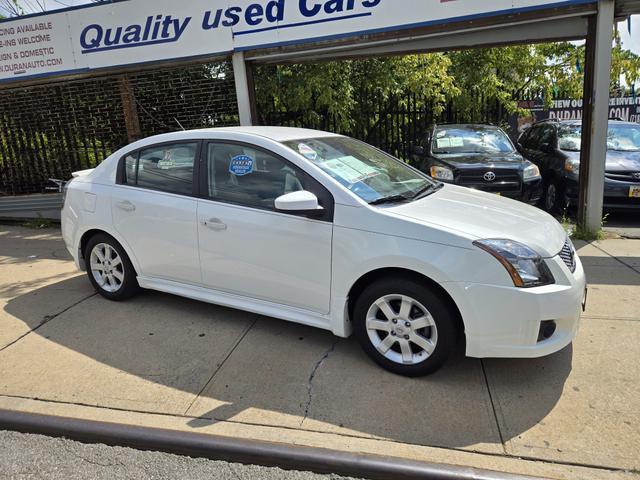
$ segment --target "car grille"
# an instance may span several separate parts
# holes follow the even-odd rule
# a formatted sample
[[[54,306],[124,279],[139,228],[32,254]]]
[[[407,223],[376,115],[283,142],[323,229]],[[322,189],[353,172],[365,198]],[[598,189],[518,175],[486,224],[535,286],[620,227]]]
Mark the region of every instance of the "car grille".
[[[573,274],[576,269],[576,261],[575,256],[576,254],[572,244],[568,238],[559,254],[559,255],[564,262]]]
[[[606,172],[605,177],[612,180],[628,182],[636,183],[640,183],[640,172]]]
[[[457,183],[462,186],[468,187],[491,192],[519,192],[521,189],[521,178],[519,172],[515,170],[496,170],[484,168],[475,170],[462,170],[457,177]],[[484,175],[489,172],[493,172],[497,177],[492,181],[488,181],[484,179]]]

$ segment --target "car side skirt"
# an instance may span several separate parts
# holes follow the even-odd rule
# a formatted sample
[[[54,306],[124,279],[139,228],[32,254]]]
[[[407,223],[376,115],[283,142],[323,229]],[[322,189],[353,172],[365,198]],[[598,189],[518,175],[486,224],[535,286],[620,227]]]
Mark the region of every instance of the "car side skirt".
[[[137,281],[142,288],[155,290],[213,304],[237,309],[326,330],[333,331],[331,319],[328,315],[324,315],[311,311],[257,299],[250,298],[235,294],[211,289],[205,287],[187,284],[154,277],[138,276]]]

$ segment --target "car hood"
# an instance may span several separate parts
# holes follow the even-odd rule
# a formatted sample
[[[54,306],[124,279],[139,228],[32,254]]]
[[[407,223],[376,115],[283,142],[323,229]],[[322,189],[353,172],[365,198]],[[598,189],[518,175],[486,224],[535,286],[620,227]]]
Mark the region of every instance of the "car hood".
[[[610,150],[607,152],[606,167],[606,171],[625,171],[640,172],[640,152],[634,152],[614,151]]]
[[[621,151],[607,150],[606,166],[606,170],[613,172],[617,171],[622,172],[640,172],[640,152],[628,151]],[[566,151],[565,153],[571,158],[576,160],[580,160],[580,152]]]
[[[517,241],[530,247],[543,257],[553,257],[560,252],[567,238],[567,233],[556,219],[541,210],[523,203],[488,193],[452,185],[444,185],[440,190],[422,199],[410,203],[394,205],[385,210],[390,213],[422,223],[444,227],[464,234],[472,239],[508,239]]]
[[[524,162],[523,156],[516,152],[511,153],[469,153],[451,154],[435,155],[434,158],[455,168],[471,168],[481,166],[485,166],[489,168],[516,168]]]

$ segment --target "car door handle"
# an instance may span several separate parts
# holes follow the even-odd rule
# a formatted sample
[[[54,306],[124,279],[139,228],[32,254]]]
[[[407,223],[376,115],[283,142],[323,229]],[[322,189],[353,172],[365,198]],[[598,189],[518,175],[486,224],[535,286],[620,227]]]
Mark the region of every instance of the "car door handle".
[[[227,229],[227,225],[217,218],[211,218],[207,220],[203,219],[201,223],[202,223],[202,225],[212,230],[217,231],[223,231]]]
[[[121,201],[116,203],[116,206],[121,209],[125,211],[131,212],[135,211],[136,208],[134,204],[129,201]]]

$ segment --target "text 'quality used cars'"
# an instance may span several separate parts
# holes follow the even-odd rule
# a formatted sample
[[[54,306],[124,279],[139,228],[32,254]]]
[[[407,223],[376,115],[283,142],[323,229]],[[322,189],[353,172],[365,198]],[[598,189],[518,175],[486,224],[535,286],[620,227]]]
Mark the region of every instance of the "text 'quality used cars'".
[[[79,173],[67,186],[62,218],[63,237],[77,264],[101,295],[112,300],[125,300],[144,287],[329,330],[342,338],[354,333],[367,354],[381,366],[399,374],[413,376],[428,374],[441,366],[456,347],[463,345],[469,357],[541,357],[568,346],[576,334],[585,292],[585,275],[580,261],[562,226],[545,212],[510,199],[439,182],[378,149],[351,138],[312,130],[270,127],[240,127],[172,133],[140,140],[114,153],[95,169]]]

